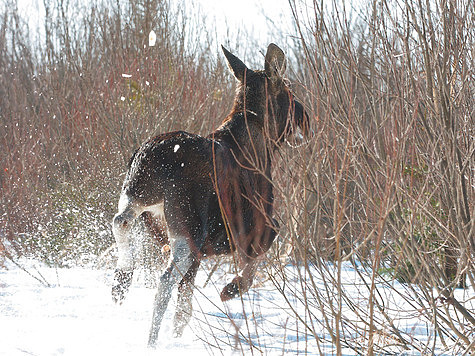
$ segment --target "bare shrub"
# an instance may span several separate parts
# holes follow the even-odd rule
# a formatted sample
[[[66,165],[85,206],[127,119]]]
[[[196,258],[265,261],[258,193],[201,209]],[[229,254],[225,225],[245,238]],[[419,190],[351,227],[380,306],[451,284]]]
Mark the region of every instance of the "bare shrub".
[[[358,354],[418,352],[423,353],[467,354],[474,351],[475,308],[473,303],[475,234],[474,229],[474,92],[474,10],[472,2],[393,1],[367,1],[352,18],[337,0],[327,7],[317,0],[305,8],[297,1],[288,2],[295,18],[297,38],[288,44],[300,96],[312,114],[315,136],[298,149],[276,151],[281,164],[274,168],[277,219],[282,226],[263,280],[268,278],[282,295],[289,318],[288,328],[307,346],[308,340],[316,341],[318,352],[324,354],[323,343],[332,343],[338,355],[345,347]],[[112,243],[109,226],[127,160],[139,143],[156,132],[183,129],[198,133],[210,132],[229,109],[232,92],[222,62],[212,60],[217,50],[206,48],[206,33],[190,27],[182,12],[169,8],[166,1],[131,2],[128,6],[119,1],[103,6],[78,7],[63,1],[44,1],[48,15],[43,36],[32,36],[33,31],[10,5],[0,16],[0,250],[12,245],[20,253],[30,253],[56,265],[90,251],[99,253]],[[243,353],[253,347],[251,335],[262,333],[256,320],[251,318],[227,340]],[[153,28],[158,36],[156,47],[147,47],[148,31]],[[246,301],[247,315],[259,309],[259,302]],[[221,342],[209,331],[209,344]],[[407,323],[409,319],[420,320],[420,324]]]
[[[308,9],[295,2],[290,2],[299,36],[296,44],[300,71],[295,74],[304,83],[303,94],[314,112],[316,135],[300,152],[298,160],[284,154],[276,184],[281,193],[281,236],[284,244],[292,249],[290,260],[304,266],[291,294],[306,304],[305,313],[295,312],[295,316],[316,339],[326,330],[339,355],[346,346],[358,353],[372,353],[412,348],[420,352],[435,352],[436,347],[456,353],[473,349],[474,310],[468,294],[459,293],[455,287],[468,284],[473,291],[474,213],[473,165],[474,89],[473,49],[474,45],[473,8],[468,2],[454,3],[410,2],[367,2],[355,19],[336,1],[330,7],[315,0],[309,21]],[[409,314],[411,309],[396,309],[396,315],[388,311],[388,302],[380,288],[389,288],[395,296],[403,291],[415,310],[423,310],[422,315],[431,331],[428,339],[420,340],[401,324],[402,315]],[[364,282],[361,303],[353,304],[354,290],[342,280],[350,263]],[[293,281],[280,266],[273,273],[275,281]],[[313,310],[320,310],[322,315],[312,317]],[[288,176],[293,177],[292,184],[287,184]]]
[[[23,20],[14,6],[5,9],[0,21],[0,101],[1,145],[0,160],[2,168],[0,175],[1,197],[0,217],[3,233],[19,253],[37,254],[57,261],[68,255],[74,260],[77,253],[90,246],[93,252],[101,251],[112,243],[109,225],[115,207],[122,174],[131,155],[141,142],[156,133],[178,129],[202,132],[216,126],[229,105],[226,95],[231,95],[223,62],[215,61],[203,39],[210,35],[203,29],[197,30],[183,10],[172,8],[168,1],[151,1],[83,6],[79,2],[44,1],[47,16],[44,25],[44,36],[32,36],[35,31],[42,32]],[[148,34],[152,28],[158,34],[155,47],[148,47]],[[78,244],[86,244],[82,250],[73,249]]]

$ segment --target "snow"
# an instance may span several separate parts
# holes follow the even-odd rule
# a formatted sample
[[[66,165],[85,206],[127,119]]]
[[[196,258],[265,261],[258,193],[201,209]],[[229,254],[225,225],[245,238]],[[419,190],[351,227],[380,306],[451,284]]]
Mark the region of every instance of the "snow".
[[[225,303],[220,301],[219,292],[234,276],[219,268],[204,287],[212,264],[208,262],[198,273],[195,292],[193,317],[181,338],[172,338],[172,323],[176,298],[171,301],[161,327],[157,349],[146,348],[151,317],[154,288],[146,288],[149,283],[143,270],[136,271],[133,284],[123,304],[115,305],[112,301],[110,289],[113,278],[113,271],[90,268],[57,269],[45,267],[34,262],[29,262],[27,269],[32,275],[41,276],[52,286],[47,287],[13,264],[0,271],[0,355],[178,355],[193,351],[193,356],[210,355],[252,354],[250,344],[255,355],[315,355],[336,353],[329,334],[325,330],[320,307],[310,290],[305,302],[298,292],[300,284],[296,277],[302,278],[302,271],[292,266],[285,266],[289,279],[286,284],[280,282],[276,273],[274,283],[270,280],[259,282],[243,297]],[[386,310],[406,338],[412,337],[414,344],[427,342],[433,335],[433,330],[418,310],[408,304],[409,296],[401,297],[391,288],[378,286],[378,295],[385,300]],[[367,299],[364,284],[354,269],[348,266],[342,273],[345,288],[351,292],[353,305],[359,305]],[[292,309],[297,310],[303,318],[309,321],[304,309],[305,303],[309,306],[319,341],[298,321]],[[324,288],[323,280],[317,274],[313,277],[318,288]],[[363,335],[358,335],[348,328],[347,334],[355,340]],[[354,350],[343,349],[344,355],[354,355]],[[343,315],[351,319],[351,312],[346,308]],[[396,286],[398,292],[404,293],[403,286]],[[411,350],[405,354],[417,355],[416,350]],[[398,315],[402,311],[408,311],[403,315]],[[396,353],[403,350],[395,348]]]
[[[174,153],[176,153],[179,149],[180,147],[177,143],[174,147]]]
[[[151,47],[155,46],[156,42],[156,33],[152,30],[151,32],[150,30],[149,37],[149,47]]]

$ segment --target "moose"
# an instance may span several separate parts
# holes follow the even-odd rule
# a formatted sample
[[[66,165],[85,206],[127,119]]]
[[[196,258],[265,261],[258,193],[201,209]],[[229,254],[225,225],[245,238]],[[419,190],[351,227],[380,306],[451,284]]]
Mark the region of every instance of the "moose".
[[[180,336],[191,318],[193,285],[201,259],[211,256],[235,254],[241,272],[220,292],[221,301],[226,301],[247,292],[252,285],[258,264],[277,236],[278,223],[273,217],[273,185],[271,177],[271,159],[274,153],[286,140],[307,135],[309,131],[309,117],[301,103],[297,101],[283,76],[286,68],[286,59],[282,50],[275,44],[270,44],[265,55],[264,70],[251,70],[237,57],[222,47],[229,67],[238,82],[236,94],[231,112],[217,129],[205,137],[181,131],[161,134],[143,143],[131,158],[118,203],[118,212],[113,219],[112,228],[118,251],[118,260],[112,288],[113,301],[121,303],[131,284],[134,266],[133,236],[131,229],[136,219],[142,217],[152,231],[160,225],[160,242],[168,247],[170,256],[166,267],[159,278],[148,345],[153,347],[156,343],[161,323],[175,285],[178,284],[178,295],[173,330],[175,336]]]

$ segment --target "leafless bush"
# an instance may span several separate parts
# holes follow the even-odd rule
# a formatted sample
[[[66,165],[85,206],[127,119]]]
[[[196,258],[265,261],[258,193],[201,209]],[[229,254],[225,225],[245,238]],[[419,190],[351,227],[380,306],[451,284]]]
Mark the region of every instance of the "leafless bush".
[[[127,161],[139,144],[155,133],[179,129],[202,132],[216,126],[230,103],[226,96],[231,94],[223,63],[214,59],[216,50],[205,47],[212,42],[203,40],[210,35],[201,29],[181,10],[174,8],[166,1],[148,1],[123,4],[119,1],[101,5],[82,5],[78,2],[44,1],[46,16],[44,28],[31,28],[32,24],[20,17],[13,2],[0,16],[0,99],[1,145],[0,160],[2,168],[0,175],[1,197],[0,217],[3,233],[18,252],[36,254],[40,251],[56,260],[61,256],[104,249],[112,243],[109,225]],[[151,29],[157,33],[157,41],[154,47],[148,47],[148,36]]]
[[[311,11],[297,2],[290,1],[300,39],[296,43],[300,72],[295,73],[305,85],[303,92],[314,113],[316,129],[316,137],[299,150],[299,158],[284,153],[283,164],[277,174],[280,205],[283,244],[292,248],[291,260],[303,264],[303,284],[296,283],[293,295],[306,302],[305,314],[295,313],[296,317],[316,339],[325,330],[339,355],[346,346],[359,353],[389,352],[411,348],[422,353],[435,352],[436,346],[453,353],[473,351],[474,310],[469,295],[455,290],[457,286],[468,286],[473,290],[474,214],[474,102],[473,31],[474,9],[468,2],[448,3],[389,1],[366,3],[352,21],[341,3],[334,2],[330,7],[314,0]],[[400,325],[401,316],[413,309],[397,309],[395,317],[380,289],[388,287],[396,295],[403,289],[413,308],[420,310],[432,331],[431,337],[423,341]],[[352,302],[354,291],[341,279],[349,262],[358,272],[366,290],[361,304]],[[280,267],[275,269],[273,278],[293,283]],[[311,320],[314,309],[323,313]]]
[[[303,85],[296,89],[312,114],[315,137],[300,148],[278,151],[280,165],[275,169],[276,209],[281,229],[266,276],[282,294],[298,334],[314,339],[319,347],[327,341],[333,344],[338,355],[346,347],[359,354],[418,352],[422,354],[441,352],[456,354],[473,353],[474,315],[473,293],[474,282],[474,107],[474,10],[472,2],[369,1],[352,18],[337,0],[327,7],[317,0],[307,8],[292,0],[289,7],[295,18],[297,38],[289,45],[297,81]],[[198,133],[210,132],[229,109],[232,92],[222,64],[211,59],[217,51],[205,47],[207,33],[192,26],[183,13],[171,7],[167,1],[115,2],[107,5],[82,7],[66,1],[45,0],[44,35],[32,36],[36,29],[25,23],[12,5],[0,15],[0,223],[0,241],[8,241],[21,253],[32,253],[56,265],[64,254],[77,258],[85,251],[100,252],[113,241],[108,229],[126,162],[139,143],[156,132],[183,129]],[[415,325],[405,323],[410,318],[420,319],[428,331],[424,337],[414,331]],[[237,341],[259,328],[255,320],[246,323],[248,330],[236,331]],[[146,39],[151,28],[157,33],[157,46],[148,48]],[[469,292],[455,289],[462,284]]]

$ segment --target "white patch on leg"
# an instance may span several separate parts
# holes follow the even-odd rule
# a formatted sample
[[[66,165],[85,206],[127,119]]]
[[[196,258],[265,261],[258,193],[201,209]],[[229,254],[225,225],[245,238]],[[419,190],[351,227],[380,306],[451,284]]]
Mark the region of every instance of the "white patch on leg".
[[[128,195],[124,193],[123,192],[120,196],[118,206],[118,214],[122,213],[128,207],[130,203],[130,199]]]
[[[117,219],[121,217],[120,215],[116,215],[114,219],[114,223],[113,232],[117,247],[118,251],[118,257],[117,268],[127,270],[131,270],[133,267],[133,255],[131,246],[130,235],[130,228],[126,228],[118,226]],[[131,222],[127,223],[131,225]]]
[[[191,251],[186,238],[178,237],[170,237],[170,248],[172,257],[169,262],[169,267],[173,266],[171,277],[171,283],[176,283],[180,281],[191,265]]]
[[[191,318],[193,311],[193,305],[192,301],[193,293],[193,285],[191,284],[184,287],[178,297],[177,305],[175,314],[173,324],[174,329],[173,334],[174,337],[181,337],[185,328],[188,324]]]
[[[113,233],[118,251],[118,259],[117,268],[125,270],[132,270],[134,262],[131,240],[133,237],[130,231],[136,218],[142,211],[129,197],[126,193],[122,193],[119,200],[118,208],[118,212],[114,218],[113,223]]]
[[[169,302],[173,286],[178,283],[191,266],[192,262],[189,245],[186,238],[180,237],[172,237],[170,240],[172,256],[173,256],[169,263],[169,266],[160,279],[160,283],[155,297],[153,317],[149,337],[149,346],[155,346],[161,323]]]
[[[163,202],[161,203],[150,206],[144,206],[139,204],[124,192],[121,193],[118,205],[118,212],[113,221],[113,232],[118,250],[118,259],[117,268],[128,270],[133,269],[134,261],[134,248],[136,247],[140,250],[139,242],[140,243],[144,241],[136,241],[137,236],[133,232],[134,221],[139,216],[146,211],[150,212],[154,218],[156,218],[164,220],[164,209]]]
[[[164,206],[163,202],[161,203],[147,207],[146,210],[150,212],[154,218],[160,219],[161,220],[165,220],[164,213]]]

